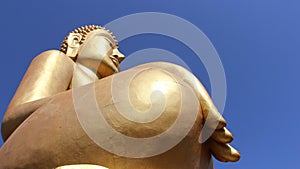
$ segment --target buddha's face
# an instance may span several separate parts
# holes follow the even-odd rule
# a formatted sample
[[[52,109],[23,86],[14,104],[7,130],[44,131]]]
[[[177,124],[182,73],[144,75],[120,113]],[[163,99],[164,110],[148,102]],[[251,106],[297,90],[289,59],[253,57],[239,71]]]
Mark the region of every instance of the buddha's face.
[[[94,71],[100,75],[101,77],[105,77],[111,75],[120,71],[120,62],[124,59],[124,55],[123,54],[119,52],[117,44],[114,41],[110,34],[108,34],[103,30],[99,31],[96,31],[92,33],[88,36],[86,40],[81,46],[78,52],[78,56],[76,60],[76,62]]]
[[[97,71],[101,76],[101,77],[105,77],[110,75],[114,73],[116,73],[120,71],[120,64],[123,59],[124,59],[124,55],[119,51],[117,46],[116,46],[107,39],[105,38],[101,38],[103,39],[99,39],[98,44],[99,42],[98,47],[97,49],[99,53],[98,58],[100,61],[98,66]]]

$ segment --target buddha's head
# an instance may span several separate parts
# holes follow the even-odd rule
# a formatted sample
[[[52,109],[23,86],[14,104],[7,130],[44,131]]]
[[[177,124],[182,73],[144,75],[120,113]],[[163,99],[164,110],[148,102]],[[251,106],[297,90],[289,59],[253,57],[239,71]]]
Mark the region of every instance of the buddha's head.
[[[93,25],[88,25],[90,26],[85,26],[78,28],[73,31],[66,37],[61,46],[60,50],[66,54],[67,56],[71,58],[76,62],[88,68],[96,73],[101,77],[105,77],[113,74],[120,71],[120,62],[124,59],[124,55],[118,51],[118,43],[115,37],[110,31],[102,27]]]

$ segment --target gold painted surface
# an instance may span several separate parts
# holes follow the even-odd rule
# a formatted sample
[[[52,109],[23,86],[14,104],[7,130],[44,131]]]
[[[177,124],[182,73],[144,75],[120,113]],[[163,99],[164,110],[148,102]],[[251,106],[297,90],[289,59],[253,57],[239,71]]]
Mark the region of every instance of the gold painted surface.
[[[61,52],[54,50],[45,52],[36,57],[31,63],[8,108],[2,123],[2,137],[6,140],[0,151],[0,168],[53,168],[69,164],[94,164],[107,167],[111,169],[173,169],[208,168],[212,153],[219,161],[237,161],[240,157],[239,153],[228,144],[233,140],[232,134],[225,128],[226,122],[216,108],[202,84],[192,73],[181,67],[173,64],[161,62],[141,65],[120,73],[120,62],[124,59],[124,55],[118,51],[117,42],[110,32],[98,26],[85,26],[77,29],[68,35],[62,45]],[[175,81],[170,74],[180,77],[191,87],[199,100],[200,106],[196,121],[189,133],[180,143],[170,150],[162,154],[153,157],[137,159],[122,157],[112,154],[103,149],[87,136],[77,118],[73,103],[72,93],[69,89],[83,91],[91,83],[95,84],[96,97],[99,105],[106,108],[102,112],[108,123],[119,132],[129,136],[139,138],[150,137],[166,131],[174,122],[178,115],[181,99],[178,85]],[[112,98],[111,87],[113,77],[117,75],[122,78],[126,78],[128,73],[135,70],[143,70],[132,82],[130,89],[130,99],[134,107],[142,112],[149,109],[151,93],[156,90],[160,90],[166,97],[166,105],[165,110],[161,117],[150,123],[141,124],[129,120],[120,115],[115,104],[111,102]],[[209,126],[216,129],[208,141],[203,144],[199,144],[198,139],[204,122],[208,122]],[[161,70],[166,70],[169,74]]]
[[[132,121],[127,119],[120,114],[118,110],[117,111],[113,105],[108,107],[103,103],[99,103],[99,107],[106,107],[102,110],[106,110],[108,111],[113,109],[115,111],[110,111],[105,117],[107,122],[116,130],[121,133],[131,137],[139,138],[152,137],[162,133],[172,126],[178,117],[179,111],[177,111],[181,109],[180,105],[182,100],[181,99],[180,87],[172,77],[166,73],[159,69],[146,69],[146,70],[139,72],[131,81],[129,88],[129,98],[131,105],[131,107],[137,110],[137,113],[142,114],[145,119],[154,119],[150,122],[140,123],[136,121]],[[165,106],[162,111],[156,109],[151,106],[159,105],[162,100],[165,100]],[[156,91],[163,92],[163,96],[160,95],[156,96],[151,94]],[[112,92],[107,92],[108,97],[104,98],[112,99]],[[104,91],[112,91],[112,89],[109,85]],[[129,109],[124,108],[122,111],[125,112],[129,112]],[[153,116],[156,112],[160,112],[159,119],[156,114]],[[101,89],[96,88],[95,91],[99,93]],[[123,125],[118,124],[121,120]],[[99,97],[98,100],[105,100]],[[122,80],[122,76],[117,76],[120,77]],[[108,103],[111,100],[107,100]]]
[[[82,164],[78,164],[80,165],[68,165],[55,168],[56,169],[108,169],[108,168],[100,166],[94,165]]]
[[[43,52],[39,55],[32,61],[8,107],[6,112],[2,121],[2,136],[5,141],[17,127],[34,111],[44,103],[49,101],[50,97],[67,90],[72,78],[74,62],[71,59],[65,56],[65,54],[57,50],[51,50]]]
[[[58,95],[35,111],[35,113],[28,117],[17,130],[13,133],[0,150],[0,168],[53,168],[59,166],[70,164],[82,164],[86,163],[99,165],[112,169],[145,169],[188,169],[202,165],[204,169],[211,158],[206,145],[198,143],[198,138],[201,130],[201,115],[199,112],[197,120],[188,134],[180,143],[170,150],[162,154],[153,157],[136,159],[117,156],[104,150],[88,137],[79,122],[74,107],[72,97],[72,92],[68,91]],[[101,111],[106,117],[116,110],[111,103],[109,94],[102,96],[106,94],[111,83],[112,78],[111,76],[95,83],[97,98],[98,105],[109,105],[106,110]],[[119,121],[111,119],[115,124],[119,124],[121,132],[133,135],[136,132],[126,127],[126,121]],[[84,93],[86,86],[77,88]],[[160,132],[166,129],[157,127]],[[80,99],[86,100],[88,96],[84,96]],[[149,151],[145,147],[144,152]],[[96,128],[99,124],[94,124]],[[123,75],[128,72],[122,72]]]

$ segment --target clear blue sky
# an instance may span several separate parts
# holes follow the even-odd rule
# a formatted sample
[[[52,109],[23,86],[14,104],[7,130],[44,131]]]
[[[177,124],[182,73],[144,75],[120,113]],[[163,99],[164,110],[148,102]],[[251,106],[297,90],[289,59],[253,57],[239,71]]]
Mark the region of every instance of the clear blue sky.
[[[300,40],[300,1],[294,0],[263,0],[240,1],[236,0],[220,1],[160,1],[156,0],[148,1],[133,0],[127,1],[108,1],[104,3],[99,0],[82,1],[76,0],[68,0],[34,1],[30,0],[22,1],[11,0],[1,2],[0,11],[1,25],[0,29],[2,33],[0,42],[1,56],[0,76],[1,80],[0,89],[1,96],[0,109],[0,118],[2,118],[7,106],[30,62],[39,53],[48,49],[59,48],[60,43],[68,32],[76,27],[88,24],[96,24],[103,25],[114,19],[133,13],[154,11],[174,14],[191,22],[201,29],[212,42],[219,54],[225,70],[227,81],[227,100],[224,115],[228,122],[228,128],[234,133],[235,137],[233,144],[241,153],[242,157],[239,162],[224,164],[216,162],[215,169],[281,169],[285,168],[290,169],[298,167],[300,147],[299,123],[300,115],[299,104],[300,88]],[[200,62],[193,62],[194,54],[186,46],[170,38],[152,35],[143,35],[130,38],[120,43],[121,50],[127,55],[137,50],[153,47],[169,50],[179,55],[192,66],[193,71],[209,89],[208,75]]]

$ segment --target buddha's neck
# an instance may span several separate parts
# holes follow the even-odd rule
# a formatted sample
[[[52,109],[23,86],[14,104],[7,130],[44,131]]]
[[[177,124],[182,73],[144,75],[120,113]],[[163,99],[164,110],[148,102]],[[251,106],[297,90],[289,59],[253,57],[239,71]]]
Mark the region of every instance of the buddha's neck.
[[[99,75],[96,74],[98,73],[94,71],[83,65],[79,63],[76,63],[74,67],[73,76],[71,84],[70,83],[70,88],[75,88],[86,85],[87,84],[94,82],[96,80],[100,79]]]

